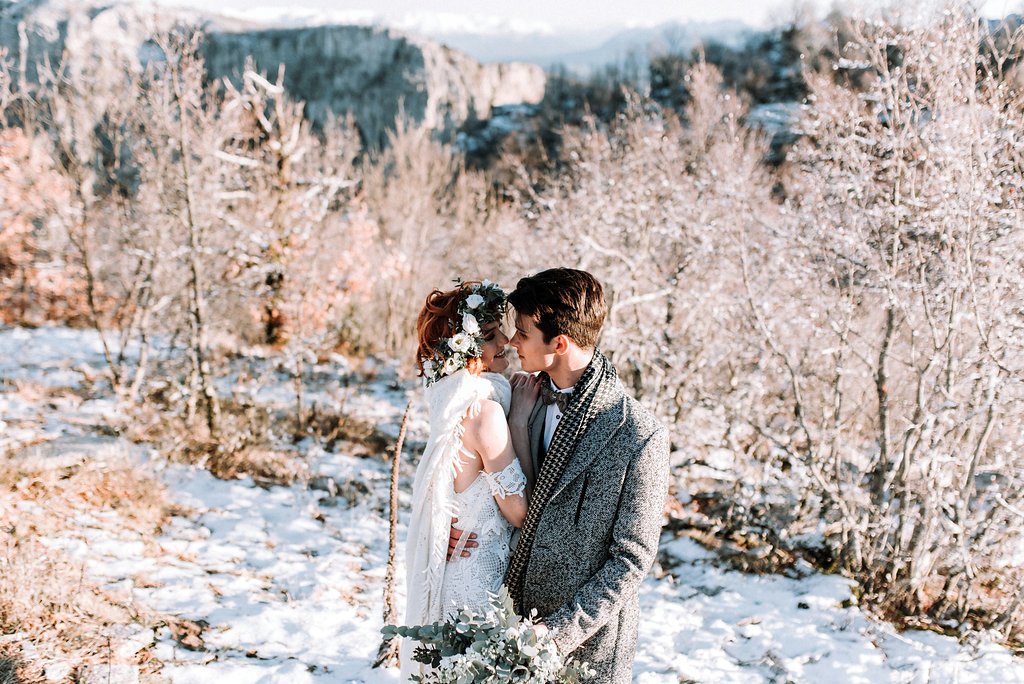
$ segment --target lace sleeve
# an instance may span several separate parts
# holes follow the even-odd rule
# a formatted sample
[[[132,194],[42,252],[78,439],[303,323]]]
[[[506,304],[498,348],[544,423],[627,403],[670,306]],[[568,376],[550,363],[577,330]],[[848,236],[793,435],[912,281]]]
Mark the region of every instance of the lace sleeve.
[[[482,473],[486,480],[493,495],[502,499],[508,496],[522,495],[525,490],[527,480],[518,460],[514,460],[499,473],[491,473],[484,471]]]

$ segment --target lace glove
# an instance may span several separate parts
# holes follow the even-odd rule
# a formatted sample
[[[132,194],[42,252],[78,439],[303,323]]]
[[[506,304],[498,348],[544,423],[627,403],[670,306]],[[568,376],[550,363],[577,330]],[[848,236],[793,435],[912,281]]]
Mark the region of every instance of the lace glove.
[[[489,486],[492,495],[503,499],[509,496],[522,495],[525,491],[527,479],[518,460],[513,460],[504,469],[497,473],[482,472]]]

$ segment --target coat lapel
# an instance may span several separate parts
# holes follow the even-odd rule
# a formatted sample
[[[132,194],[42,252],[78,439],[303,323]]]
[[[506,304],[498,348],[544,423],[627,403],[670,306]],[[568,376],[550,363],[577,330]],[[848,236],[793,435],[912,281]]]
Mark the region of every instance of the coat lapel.
[[[543,443],[545,411],[546,405],[539,399],[538,399],[531,413],[528,424],[528,434],[531,461],[533,466],[534,479],[539,476],[539,458]]]
[[[583,473],[600,453],[625,422],[625,412],[621,410],[622,404],[616,401],[605,411],[600,412],[586,429],[576,449],[553,490],[549,501],[554,500],[566,486]]]

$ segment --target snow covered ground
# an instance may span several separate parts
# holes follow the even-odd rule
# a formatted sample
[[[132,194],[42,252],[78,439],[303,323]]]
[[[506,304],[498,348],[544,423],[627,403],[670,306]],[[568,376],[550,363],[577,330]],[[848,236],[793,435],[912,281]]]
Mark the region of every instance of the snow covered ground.
[[[199,468],[149,459],[143,466],[158,473],[182,511],[157,539],[142,539],[106,526],[84,524],[79,533],[50,543],[86,561],[88,570],[117,592],[128,592],[139,605],[201,624],[202,650],[185,648],[163,627],[155,636],[154,654],[166,665],[161,673],[175,683],[397,682],[397,670],[371,668],[379,641],[388,533],[387,518],[388,465],[377,459],[323,451],[311,444],[305,446],[312,471],[338,484],[315,489],[303,485],[263,488],[249,480],[221,481]],[[898,632],[887,624],[871,620],[855,607],[841,607],[851,594],[848,580],[803,569],[801,578],[748,575],[730,570],[690,538],[664,536],[662,562],[641,588],[642,621],[634,681],[644,684],[690,682],[1024,682],[1024,660],[989,642],[961,645],[954,639],[927,632]],[[19,380],[55,388],[78,385],[80,364],[101,366],[95,339],[87,333],[58,329],[6,330],[0,331],[0,447],[81,433],[113,405],[106,399],[53,398],[38,403],[15,391]],[[391,428],[398,424],[408,391],[379,382],[345,406]],[[402,486],[410,486],[411,465],[403,471]],[[424,427],[418,420],[412,440]]]

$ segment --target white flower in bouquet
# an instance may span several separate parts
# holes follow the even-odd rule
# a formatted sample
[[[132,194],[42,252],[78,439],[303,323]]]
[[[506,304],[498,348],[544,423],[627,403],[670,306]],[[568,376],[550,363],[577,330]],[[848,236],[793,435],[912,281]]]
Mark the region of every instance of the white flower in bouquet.
[[[484,303],[484,297],[478,294],[470,294],[466,299],[466,306],[470,309],[477,309],[480,305]]]
[[[471,314],[467,313],[463,315],[462,326],[462,330],[469,335],[476,335],[480,333],[481,329],[477,319]]]
[[[497,684],[511,681],[541,684],[578,684],[596,673],[584,663],[562,658],[550,634],[538,635],[534,621],[536,613],[525,619],[516,614],[507,590],[503,585],[497,594],[491,594],[489,608],[481,614],[464,608],[452,621],[422,626],[384,626],[385,639],[402,636],[421,642],[413,653],[413,660],[431,666],[426,674],[413,676],[413,680],[422,684]]]
[[[472,337],[464,332],[459,332],[449,339],[448,346],[454,351],[460,353],[464,353],[468,351],[472,348],[474,341]]]

